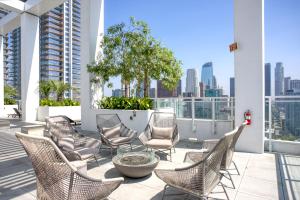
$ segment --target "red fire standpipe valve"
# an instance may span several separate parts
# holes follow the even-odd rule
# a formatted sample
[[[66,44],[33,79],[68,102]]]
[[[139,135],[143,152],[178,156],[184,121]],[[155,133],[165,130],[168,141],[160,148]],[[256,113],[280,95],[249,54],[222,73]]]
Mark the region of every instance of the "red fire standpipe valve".
[[[244,118],[247,125],[251,125],[251,117],[252,115],[250,110],[247,110],[244,114]]]

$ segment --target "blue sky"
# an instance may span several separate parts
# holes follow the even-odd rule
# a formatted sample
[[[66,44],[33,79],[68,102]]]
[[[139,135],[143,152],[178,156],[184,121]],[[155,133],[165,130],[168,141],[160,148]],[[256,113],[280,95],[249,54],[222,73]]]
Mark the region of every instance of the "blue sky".
[[[228,45],[233,42],[233,0],[188,0],[184,1],[174,0],[105,0],[105,28],[120,22],[128,22],[130,16],[134,16],[138,20],[145,20],[149,25],[154,37],[161,41],[164,45],[173,50],[175,56],[183,62],[184,76],[182,77],[183,89],[185,89],[185,77],[186,69],[191,68],[197,68],[199,79],[201,78],[201,66],[206,62],[212,61],[214,65],[214,73],[217,79],[218,85],[222,86],[227,95],[229,92],[229,78],[234,75],[233,58],[233,54],[229,52]],[[300,78],[300,0],[265,0],[265,44],[266,62],[271,62],[273,68],[278,60],[284,63],[286,74],[292,76],[292,78]],[[114,79],[114,88],[120,88],[119,79]],[[110,89],[105,89],[105,95],[111,95]]]

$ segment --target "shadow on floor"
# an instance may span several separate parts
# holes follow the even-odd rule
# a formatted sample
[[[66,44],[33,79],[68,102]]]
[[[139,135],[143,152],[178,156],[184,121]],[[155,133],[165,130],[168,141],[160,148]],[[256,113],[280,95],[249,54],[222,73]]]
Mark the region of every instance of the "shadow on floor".
[[[26,154],[21,145],[17,140],[15,136],[7,133],[0,132],[1,137],[0,138],[0,199],[11,199],[15,197],[24,195],[28,197],[28,195],[33,197],[35,194],[36,183],[35,179],[35,175],[30,162]]]

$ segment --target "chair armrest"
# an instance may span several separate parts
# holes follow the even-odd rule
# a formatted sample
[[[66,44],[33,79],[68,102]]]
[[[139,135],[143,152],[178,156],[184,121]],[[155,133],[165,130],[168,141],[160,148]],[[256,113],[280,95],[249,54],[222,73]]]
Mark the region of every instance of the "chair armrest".
[[[139,136],[138,138],[144,146],[145,144],[146,146],[147,141],[149,141],[149,140],[146,133],[144,132],[142,132]]]
[[[69,161],[74,161],[81,160],[81,155],[76,151],[62,149],[62,152]]]

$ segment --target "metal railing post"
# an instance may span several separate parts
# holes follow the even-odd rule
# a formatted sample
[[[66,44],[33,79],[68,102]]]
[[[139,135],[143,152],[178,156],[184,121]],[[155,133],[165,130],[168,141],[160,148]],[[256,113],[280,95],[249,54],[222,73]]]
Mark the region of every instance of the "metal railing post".
[[[215,120],[215,99],[213,98],[211,99],[212,105],[212,123],[213,121],[212,127],[212,131],[215,136],[216,133],[216,129],[215,125],[216,127]]]
[[[196,98],[192,97],[192,103],[191,101],[192,105],[191,109],[192,107],[191,111],[192,109],[192,129],[194,133],[196,131],[195,122],[195,99]]]
[[[272,136],[273,132],[272,127],[272,97],[269,97],[269,114],[268,112],[269,118],[269,152],[272,152]]]

